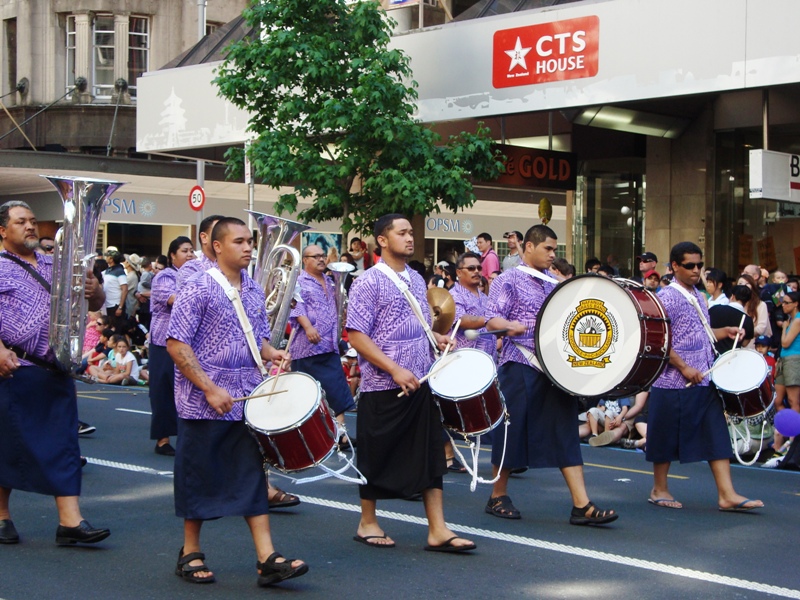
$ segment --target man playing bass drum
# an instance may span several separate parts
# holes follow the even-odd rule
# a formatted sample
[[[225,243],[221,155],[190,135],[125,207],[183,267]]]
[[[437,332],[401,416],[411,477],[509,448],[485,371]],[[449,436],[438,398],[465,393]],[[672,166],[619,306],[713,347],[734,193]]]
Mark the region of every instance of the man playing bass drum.
[[[507,404],[510,420],[505,461],[485,509],[487,513],[503,518],[516,519],[522,517],[508,495],[508,480],[512,470],[522,468],[560,468],[574,502],[569,523],[577,525],[596,525],[608,523],[618,518],[616,511],[599,509],[589,500],[585,487],[578,431],[576,426],[577,400],[558,388],[535,365],[534,330],[541,307],[558,282],[547,271],[555,257],[557,238],[555,232],[545,225],[535,225],[526,232],[522,246],[522,264],[498,276],[491,285],[489,301],[486,313],[488,330],[507,329],[499,361],[498,380]],[[492,448],[492,461],[495,477],[502,459],[503,446],[495,442]]]

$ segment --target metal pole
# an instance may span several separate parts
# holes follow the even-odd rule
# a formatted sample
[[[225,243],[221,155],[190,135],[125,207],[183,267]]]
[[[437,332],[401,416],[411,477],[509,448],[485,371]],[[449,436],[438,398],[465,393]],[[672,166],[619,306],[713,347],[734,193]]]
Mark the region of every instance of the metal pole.
[[[768,150],[769,148],[768,136],[769,118],[769,89],[764,89],[762,93],[762,140],[763,150]]]
[[[198,42],[202,40],[205,36],[206,24],[206,0],[197,0],[198,16]],[[205,162],[201,160],[197,160],[196,181],[197,185],[204,187],[205,171]],[[197,234],[199,240],[200,224],[203,219],[205,204],[202,209],[198,211],[196,216]]]
[[[197,0],[198,14],[198,40],[202,40],[206,33],[206,10],[207,0]]]

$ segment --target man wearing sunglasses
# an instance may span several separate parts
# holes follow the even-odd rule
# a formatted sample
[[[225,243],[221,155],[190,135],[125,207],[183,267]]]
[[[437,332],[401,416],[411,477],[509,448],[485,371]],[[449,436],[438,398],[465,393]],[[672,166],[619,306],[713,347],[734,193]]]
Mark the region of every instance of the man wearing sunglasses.
[[[745,335],[737,326],[710,329],[708,310],[703,296],[696,288],[704,264],[701,249],[693,242],[681,242],[672,247],[670,261],[674,276],[673,282],[659,293],[659,297],[671,322],[672,342],[668,366],[652,386],[649,401],[646,460],[654,464],[654,484],[647,502],[659,507],[681,509],[683,505],[673,497],[668,487],[668,475],[671,463],[678,459],[681,463],[708,461],[717,486],[719,510],[727,512],[748,511],[765,506],[760,500],[751,500],[736,493],[733,487],[730,467],[731,445],[722,405],[710,383],[708,375],[715,358],[711,335],[717,340]]]
[[[336,290],[333,281],[325,276],[327,262],[326,255],[319,245],[309,245],[303,251],[302,257],[303,269],[298,276],[296,289],[300,296],[290,314],[290,322],[292,329],[297,331],[291,347],[293,370],[310,375],[320,383],[325,392],[327,400],[338,422],[344,427],[344,412],[355,408],[354,400],[342,368],[338,348],[341,331],[337,330]],[[342,450],[348,449],[347,436],[343,435],[339,443]]]

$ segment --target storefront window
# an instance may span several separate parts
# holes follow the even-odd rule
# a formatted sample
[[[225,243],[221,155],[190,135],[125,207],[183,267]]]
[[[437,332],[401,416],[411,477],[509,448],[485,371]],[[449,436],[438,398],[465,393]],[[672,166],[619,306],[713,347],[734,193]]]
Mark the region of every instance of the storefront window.
[[[594,257],[618,270],[620,276],[628,277],[637,275],[635,257],[643,251],[644,243],[645,186],[644,159],[619,159],[604,161],[588,161],[583,163],[578,181],[573,226],[574,249],[573,254],[577,273],[582,273],[584,264],[587,259]]]

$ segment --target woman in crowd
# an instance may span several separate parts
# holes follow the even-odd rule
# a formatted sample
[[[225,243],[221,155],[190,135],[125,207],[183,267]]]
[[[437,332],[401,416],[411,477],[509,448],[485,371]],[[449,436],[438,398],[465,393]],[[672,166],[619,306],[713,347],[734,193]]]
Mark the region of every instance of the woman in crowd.
[[[154,275],[151,286],[151,324],[148,368],[149,374],[151,413],[151,431],[150,438],[156,440],[155,453],[173,457],[175,452],[168,437],[177,435],[177,415],[174,398],[174,364],[166,349],[166,334],[172,307],[176,297],[177,270],[190,260],[195,258],[192,242],[188,237],[180,236],[171,242],[168,251],[168,267]]]
[[[746,312],[753,320],[755,328],[754,334],[754,338],[747,343],[745,347],[754,348],[754,339],[762,335],[772,337],[772,332],[769,320],[769,312],[767,306],[759,297],[760,290],[757,284],[751,276],[743,273],[739,277],[737,281],[737,285],[745,285],[753,292],[751,300],[745,306]]]
[[[719,305],[727,305],[729,302],[729,298],[724,292],[724,287],[726,278],[726,274],[719,269],[711,268],[704,274],[705,285],[708,296],[707,300],[708,304],[708,308]]]

